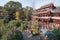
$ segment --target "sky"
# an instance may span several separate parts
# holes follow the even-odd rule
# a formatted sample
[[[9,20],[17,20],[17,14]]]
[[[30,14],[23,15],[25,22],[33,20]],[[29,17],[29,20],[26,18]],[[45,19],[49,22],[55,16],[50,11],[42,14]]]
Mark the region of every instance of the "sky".
[[[17,1],[23,4],[21,5],[24,7],[29,6],[34,8],[37,9],[44,5],[51,3],[52,3],[56,6],[60,6],[60,0],[12,0],[13,1]],[[0,0],[0,6],[4,6],[7,2],[12,1],[10,0]]]

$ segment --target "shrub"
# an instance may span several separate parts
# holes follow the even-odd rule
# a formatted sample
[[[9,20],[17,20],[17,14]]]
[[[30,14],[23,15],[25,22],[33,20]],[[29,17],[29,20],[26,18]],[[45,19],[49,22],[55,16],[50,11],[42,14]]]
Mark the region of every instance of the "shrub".
[[[23,30],[23,26],[22,28],[23,24],[23,22],[19,20],[14,20],[10,21],[6,26],[1,26],[0,29],[0,40],[23,40],[23,36],[21,31],[17,30],[16,29],[21,26],[21,29],[19,30]],[[3,22],[2,19],[1,21]],[[16,28],[15,30],[13,29]]]
[[[23,21],[19,20],[13,20],[9,22],[8,25],[9,28],[13,28],[16,29],[20,27],[19,31],[20,29],[21,33],[24,29],[24,26]]]
[[[21,32],[17,30],[10,30],[3,35],[1,40],[23,40],[23,36]]]
[[[20,25],[20,21],[14,20],[10,21],[8,24],[8,26],[13,27],[19,27]]]
[[[4,24],[4,19],[0,19],[0,26],[3,26]]]
[[[4,35],[8,30],[9,29],[5,26],[1,26],[0,29],[0,40],[1,40],[2,35]]]

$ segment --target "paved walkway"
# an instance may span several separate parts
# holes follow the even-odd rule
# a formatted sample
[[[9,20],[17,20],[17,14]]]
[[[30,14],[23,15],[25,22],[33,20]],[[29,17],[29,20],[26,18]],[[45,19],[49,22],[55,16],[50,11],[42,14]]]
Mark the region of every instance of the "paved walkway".
[[[33,36],[28,40],[39,40],[39,35],[35,36]]]
[[[32,36],[28,38],[29,34],[30,35],[32,34],[27,33],[26,29],[24,32],[23,30],[23,34],[24,40],[39,40],[39,35],[35,36]]]

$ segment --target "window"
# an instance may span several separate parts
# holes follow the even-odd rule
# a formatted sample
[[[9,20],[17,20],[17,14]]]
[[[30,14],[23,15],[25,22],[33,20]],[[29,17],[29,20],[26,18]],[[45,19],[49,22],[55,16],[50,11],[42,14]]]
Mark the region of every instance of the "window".
[[[50,13],[49,16],[53,17],[55,15],[52,13]]]
[[[53,19],[50,19],[50,22],[53,23]]]
[[[60,18],[60,13],[59,16]]]

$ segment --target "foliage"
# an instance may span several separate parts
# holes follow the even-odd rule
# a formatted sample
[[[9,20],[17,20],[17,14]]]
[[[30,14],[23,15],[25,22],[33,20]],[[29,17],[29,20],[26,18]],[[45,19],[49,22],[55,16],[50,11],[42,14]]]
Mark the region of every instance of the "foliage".
[[[4,5],[6,6],[4,6],[9,13],[9,10],[11,14],[12,12],[15,13],[15,11],[23,9],[22,8],[22,4],[18,2],[10,1],[6,4]]]
[[[21,21],[24,19],[28,18],[27,19],[25,24],[27,24],[27,21],[31,19],[31,15],[32,15],[33,8],[29,7],[23,8],[22,10],[22,4],[18,2],[10,1],[4,5],[4,7],[0,7],[1,8],[2,8],[2,12],[0,13],[1,15],[0,16],[3,15],[5,17],[2,19],[0,19],[0,40],[23,40],[23,36],[22,33],[21,33],[24,29],[24,25],[23,21]],[[15,17],[16,14],[14,14],[18,11],[20,16],[18,17],[20,18],[19,20],[16,20],[15,19],[16,15]],[[20,27],[20,29],[18,31],[17,29]],[[21,19],[23,19],[21,20],[20,19]],[[21,32],[20,32],[20,31],[21,31]]]
[[[4,19],[4,23],[8,23],[10,21],[10,17],[8,16],[7,15]]]
[[[53,32],[53,35],[49,35],[48,37],[49,39],[47,40],[60,40],[60,28],[56,29],[55,29],[51,32]]]
[[[19,20],[14,20],[9,22],[9,23],[7,24],[7,26],[2,26],[0,27],[0,40],[23,40],[23,36],[22,33],[19,30],[16,30],[18,26],[20,26],[20,24],[22,21]],[[16,27],[16,29],[13,28]],[[17,26],[17,27],[16,26]],[[12,27],[12,28],[11,28]]]
[[[38,22],[37,21],[33,21],[32,24],[31,29],[33,34],[36,33],[34,34],[39,34],[38,26]]]
[[[24,28],[24,24],[22,22],[21,24],[20,31],[23,32]]]
[[[54,35],[55,35],[57,40],[60,40],[60,28],[53,30]]]
[[[10,1],[8,3],[4,5],[4,7],[6,10],[9,16],[8,16],[10,20],[11,20],[15,19],[15,15],[16,11],[19,11],[21,14],[22,8],[22,4],[18,2]]]
[[[17,30],[10,30],[9,28],[9,30],[5,32],[6,33],[2,35],[1,40],[23,40],[23,36],[21,32]]]
[[[0,40],[1,40],[2,35],[4,35],[8,30],[6,26],[1,26],[0,29]]]
[[[4,19],[0,19],[0,26],[3,26],[4,24]]]
[[[52,34],[48,36],[48,40],[57,40],[55,35],[53,34]]]
[[[13,29],[17,28],[16,29],[20,27],[20,29],[18,30],[23,31],[24,29],[24,25],[22,20],[13,20],[9,22],[8,25],[9,28],[15,28]]]
[[[13,20],[9,22],[8,26],[13,27],[17,27],[21,26],[20,22],[21,24],[20,20]]]
[[[32,7],[28,7],[28,6],[24,8],[23,9],[24,16],[22,16],[26,18],[24,19],[31,20],[31,16],[33,11],[33,8]]]

